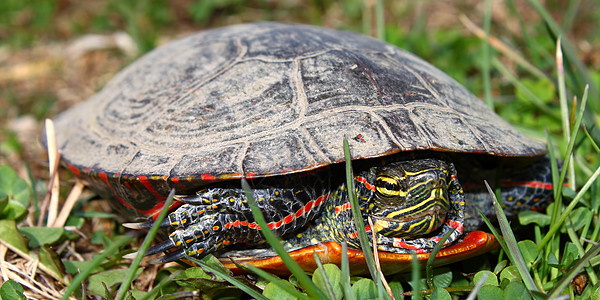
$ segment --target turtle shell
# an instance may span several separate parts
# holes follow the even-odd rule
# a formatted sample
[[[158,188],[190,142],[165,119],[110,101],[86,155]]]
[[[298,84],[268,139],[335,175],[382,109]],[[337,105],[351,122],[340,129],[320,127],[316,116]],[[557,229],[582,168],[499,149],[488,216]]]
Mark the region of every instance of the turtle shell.
[[[75,173],[85,178],[98,191],[112,194],[122,205],[145,215],[154,215],[162,206],[160,200],[174,187],[180,192],[192,191],[205,184],[219,180],[260,177],[302,172],[337,163],[344,159],[343,139],[348,138],[354,159],[374,158],[404,151],[425,150],[468,153],[482,153],[501,156],[534,156],[545,152],[545,146],[528,138],[504,121],[462,86],[442,72],[416,56],[379,40],[349,32],[310,26],[273,23],[251,23],[203,31],[164,45],[147,54],[116,75],[100,92],[56,117],[57,144],[63,159]]]

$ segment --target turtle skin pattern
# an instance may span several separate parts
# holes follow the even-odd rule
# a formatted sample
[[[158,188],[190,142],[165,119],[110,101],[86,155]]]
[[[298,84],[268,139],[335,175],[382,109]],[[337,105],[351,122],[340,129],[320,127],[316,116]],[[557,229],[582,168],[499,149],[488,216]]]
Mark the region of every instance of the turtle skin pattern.
[[[363,218],[372,217],[374,226],[365,228],[372,240],[374,231],[379,250],[400,253],[414,251],[421,253],[430,251],[448,231],[454,230],[445,243],[453,243],[463,233],[464,207],[464,196],[453,165],[437,159],[421,159],[390,163],[382,167],[374,167],[355,176],[355,188]],[[288,251],[328,241],[347,242],[350,247],[360,248],[356,226],[352,219],[347,187],[344,183],[331,190],[320,180],[323,176],[304,176],[296,179],[305,182],[285,183],[296,188],[267,187],[253,189],[253,195],[271,229],[281,236],[285,236]],[[172,248],[178,249],[163,257],[160,261],[172,261],[185,255],[200,256],[220,250],[232,244],[256,245],[264,242],[264,238],[249,208],[246,197],[240,188],[217,187],[202,190],[191,196],[178,197],[184,204],[170,214],[161,225],[176,228],[165,242],[150,249],[148,254],[154,254]],[[307,185],[305,181],[316,180],[313,184]]]

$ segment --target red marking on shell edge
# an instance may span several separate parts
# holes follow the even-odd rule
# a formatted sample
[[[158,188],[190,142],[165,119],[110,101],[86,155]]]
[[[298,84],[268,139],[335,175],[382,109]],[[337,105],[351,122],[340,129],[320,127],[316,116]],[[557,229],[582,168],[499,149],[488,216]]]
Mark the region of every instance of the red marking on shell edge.
[[[128,181],[123,181],[123,182],[129,191],[132,192],[134,197],[138,197],[139,195],[136,191],[136,190],[132,188]]]
[[[141,175],[136,177],[136,179],[143,184],[146,189],[158,199],[164,199],[167,198],[163,195],[157,192],[154,188],[150,183],[149,179],[145,175]]]
[[[170,178],[171,182],[174,182],[172,183],[178,184],[179,182],[179,177],[174,177]]]
[[[210,174],[201,174],[200,176],[203,181],[212,181],[216,180],[215,176]]]
[[[135,209],[131,204],[125,201],[119,195],[113,188],[111,184],[109,183],[107,174],[104,172],[100,172],[99,171],[98,176],[110,189],[117,200],[125,207],[131,209]]]
[[[254,172],[248,172],[250,173],[246,173],[245,178],[248,179],[253,179],[257,177],[257,174]]]
[[[136,210],[140,213],[144,215],[149,216],[156,220],[162,209],[164,207],[165,201],[160,201],[160,202],[156,204],[153,208],[150,209],[145,211],[140,210]],[[169,211],[174,209],[182,204],[182,202],[178,201],[174,201],[168,209]]]
[[[553,184],[551,183],[536,181],[510,181],[504,180],[500,182],[501,186],[524,186],[534,188],[540,188],[548,190],[552,190],[553,188]]]
[[[372,231],[371,230],[371,229],[370,225],[366,225],[365,227],[365,231],[368,232]]]
[[[106,183],[110,185],[108,182],[108,178],[106,173],[104,172],[99,172],[98,175],[99,179],[100,178]],[[111,188],[112,190],[112,187]]]
[[[80,177],[80,173],[81,171],[79,169],[72,165],[68,165],[68,167],[72,173],[73,173],[78,177]]]

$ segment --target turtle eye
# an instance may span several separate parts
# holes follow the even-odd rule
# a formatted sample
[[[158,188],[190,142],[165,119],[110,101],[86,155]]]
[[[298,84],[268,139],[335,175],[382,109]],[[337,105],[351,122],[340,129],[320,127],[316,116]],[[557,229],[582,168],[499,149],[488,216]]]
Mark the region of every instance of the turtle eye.
[[[405,191],[402,190],[400,182],[396,178],[388,176],[378,176],[375,183],[376,190],[380,195],[386,197],[390,197],[405,196]]]

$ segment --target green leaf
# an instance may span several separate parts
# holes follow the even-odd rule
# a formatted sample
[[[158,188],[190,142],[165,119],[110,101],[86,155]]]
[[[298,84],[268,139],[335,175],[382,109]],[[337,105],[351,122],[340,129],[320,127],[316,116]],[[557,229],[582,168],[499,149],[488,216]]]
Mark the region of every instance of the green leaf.
[[[29,206],[30,194],[30,189],[26,181],[18,177],[15,171],[9,167],[4,165],[0,167],[0,187],[1,195],[0,200],[4,199],[8,199],[8,202],[5,202],[1,205],[3,209],[0,212],[0,219],[17,219],[23,216],[27,213],[27,207]]]
[[[527,240],[522,241],[518,242],[518,246],[521,253],[523,257],[525,263],[526,263],[528,268],[531,268],[534,262],[539,254],[539,249],[538,251],[537,247],[533,241]]]
[[[499,262],[498,263],[495,267],[493,272],[496,274],[498,274],[507,266],[508,262],[507,260],[503,260]]]
[[[293,300],[298,299],[281,288],[276,284],[270,281],[264,289],[262,295],[270,299],[285,300]],[[295,288],[290,282],[286,281],[282,281],[283,284],[291,286],[289,287],[291,288]]]
[[[448,291],[442,288],[438,287],[434,289],[431,295],[431,300],[451,300],[452,298]]]
[[[551,220],[551,216],[536,211],[528,210],[527,211],[523,211],[518,214],[518,218],[521,225],[535,224],[539,226],[546,226],[550,224]]]
[[[508,284],[504,290],[504,292],[503,299],[508,300],[527,300],[532,299],[524,284],[520,282],[513,281]]]
[[[65,272],[69,274],[76,274],[80,272],[80,270],[86,269],[91,267],[95,268],[90,272],[95,273],[104,270],[102,267],[98,266],[93,267],[94,263],[91,261],[63,261],[63,264],[65,268]]]
[[[52,248],[46,247],[41,247],[39,250],[39,258],[41,265],[45,266],[45,272],[51,271],[54,272],[55,276],[59,276],[60,278],[64,277],[63,269],[63,265],[60,259],[56,253]]]
[[[475,274],[473,280],[474,283],[479,283],[485,274],[488,274],[488,276],[485,280],[483,284],[486,285],[493,285],[498,286],[498,280],[497,276],[493,273],[489,271],[480,271]]]
[[[11,219],[6,220],[0,220],[0,240],[4,242],[10,249],[14,251],[23,253],[28,254],[29,252],[25,238],[20,234],[16,227],[16,222]]]
[[[105,291],[103,283],[108,287],[110,287],[117,283],[122,283],[123,279],[128,273],[129,269],[120,269],[116,270],[112,270],[98,273],[93,275],[89,277],[89,289],[90,293],[97,295],[104,295]],[[136,276],[142,273],[142,269],[137,269]]]
[[[229,300],[234,300],[243,299],[247,298],[246,294],[241,290],[236,287],[232,286],[225,286],[227,287],[222,287],[210,289],[206,293],[202,295],[204,299],[208,299]]]
[[[0,190],[0,211],[1,213],[8,204],[8,196],[4,191]]]
[[[577,231],[581,229],[584,225],[589,224],[592,222],[593,213],[586,207],[578,207],[571,212],[569,217],[573,223],[573,227],[574,231]],[[561,229],[561,233],[565,233],[567,229],[567,226],[563,226]]]
[[[179,285],[205,291],[210,291],[214,289],[221,288],[229,286],[230,285],[218,275],[214,274],[214,275],[205,272],[203,268],[199,267],[186,268],[183,273],[176,277],[176,281]],[[202,260],[206,263],[204,259]]]
[[[11,280],[7,280],[9,281],[4,282],[0,288],[0,299],[7,300],[17,300],[26,299],[23,288],[20,284],[15,281]]]
[[[568,268],[573,262],[579,258],[579,254],[577,248],[574,244],[570,242],[566,242],[565,244],[564,251],[561,263],[560,264],[562,268]]]
[[[28,247],[33,248],[38,247],[42,245],[48,245],[52,244],[58,240],[64,232],[64,228],[54,227],[22,227],[18,228],[19,232],[29,239]]]
[[[518,282],[522,281],[521,277],[518,270],[515,266],[508,266],[501,272],[499,277],[501,282],[505,279],[506,279],[512,282],[514,281],[518,281]]]
[[[503,295],[503,291],[498,286],[490,285],[484,285],[480,290],[477,296],[477,300],[495,300],[502,299]]]
[[[353,284],[352,289],[356,299],[378,299],[378,293],[377,288],[373,280],[364,278]]]
[[[544,78],[536,80],[535,81],[527,78],[521,78],[520,81],[528,90],[532,92],[541,100],[545,103],[551,103],[555,96],[555,88],[553,83],[549,80]],[[516,95],[519,100],[526,102],[530,101],[528,95],[523,93],[520,89],[516,89]]]
[[[453,276],[451,269],[446,267],[442,267],[444,268],[439,268],[434,271],[433,282],[434,286],[440,288],[444,288],[449,287],[452,282]]]
[[[315,284],[323,291],[327,291],[329,288],[324,276],[326,276],[330,286],[333,290],[336,299],[342,299],[343,293],[341,283],[341,272],[337,265],[331,264],[323,264],[323,269],[319,268],[314,272],[312,279]]]
[[[397,281],[393,281],[389,283],[390,288],[394,297],[394,299],[399,300],[404,299],[404,296],[402,295],[404,292],[401,282]]]
[[[560,268],[560,265],[556,257],[553,253],[548,253],[547,261],[548,265],[556,268]]]
[[[201,267],[191,267],[193,268],[188,268],[184,270],[184,274],[183,272],[178,278],[205,278],[209,279],[213,277],[211,275],[206,273]]]

